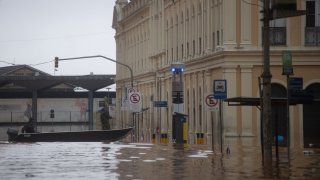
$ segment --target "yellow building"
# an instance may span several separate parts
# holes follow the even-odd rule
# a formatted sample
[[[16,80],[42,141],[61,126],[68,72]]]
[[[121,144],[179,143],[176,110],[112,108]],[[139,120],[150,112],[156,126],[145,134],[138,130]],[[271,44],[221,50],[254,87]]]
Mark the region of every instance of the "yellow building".
[[[184,112],[187,116],[187,137],[188,143],[196,143],[196,133],[204,133],[205,143],[210,144],[213,130],[213,137],[218,136],[218,113],[206,111],[205,106],[205,96],[213,91],[213,81],[217,79],[225,79],[227,83],[227,94],[228,98],[241,96],[246,97],[260,97],[258,79],[263,72],[262,31],[261,12],[263,4],[257,0],[130,0],[117,0],[115,5],[113,21],[113,27],[116,31],[117,61],[132,66],[134,79],[134,88],[141,93],[143,107],[149,109],[133,116],[139,123],[139,140],[151,141],[152,135],[163,133],[168,135],[169,141],[172,134],[172,73],[170,69],[170,64],[178,62],[183,63],[185,67],[183,77],[183,88]],[[286,50],[292,52],[292,58],[294,77],[303,77],[303,89],[313,91],[319,100],[320,93],[320,0],[297,0],[297,10],[307,10],[307,15],[270,21],[270,56],[272,79],[272,97],[286,97],[287,78],[282,73],[282,52]],[[314,143],[320,138],[320,134],[316,127],[320,127],[320,103],[316,102],[310,105],[296,105],[290,107],[290,129],[291,147],[301,147],[305,144]],[[230,106],[224,101],[223,108],[224,136],[229,137],[253,137],[255,143],[259,144],[260,130],[260,112],[258,108],[249,106]],[[118,100],[117,104],[118,120],[123,125],[130,123],[133,117],[129,110],[125,107],[127,96],[127,90],[130,86],[130,73],[126,67],[118,65],[116,79]],[[286,106],[272,106],[273,128],[278,120],[279,135],[286,137]],[[168,108],[161,108],[153,107],[152,101],[168,101]]]

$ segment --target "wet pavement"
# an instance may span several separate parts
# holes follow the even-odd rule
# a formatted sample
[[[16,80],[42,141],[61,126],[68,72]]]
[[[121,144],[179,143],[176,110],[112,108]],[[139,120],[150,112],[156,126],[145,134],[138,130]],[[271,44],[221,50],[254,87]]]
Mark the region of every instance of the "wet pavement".
[[[63,143],[59,142],[53,143],[8,143],[4,141],[0,143],[0,175],[1,179],[72,179],[142,179],[146,180],[153,179],[188,179],[192,180],[199,179],[295,179],[320,179],[320,150],[314,149],[292,149],[289,160],[286,154],[286,148],[280,148],[279,161],[274,158],[271,177],[266,170],[262,165],[260,146],[245,146],[240,143],[233,143],[236,145],[230,145],[230,154],[222,154],[218,152],[213,152],[211,146],[203,145],[187,145],[157,144],[133,143],[124,143],[120,142],[112,143]]]

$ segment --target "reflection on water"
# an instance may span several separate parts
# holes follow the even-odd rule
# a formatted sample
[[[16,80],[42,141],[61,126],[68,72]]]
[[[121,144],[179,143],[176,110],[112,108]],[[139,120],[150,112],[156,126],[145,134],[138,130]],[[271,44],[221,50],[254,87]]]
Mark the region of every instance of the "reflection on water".
[[[0,175],[1,179],[21,179],[25,178],[36,179],[143,179],[147,180],[152,179],[244,179],[266,179],[264,173],[264,168],[262,167],[260,149],[259,147],[246,146],[240,145],[230,146],[231,154],[222,156],[221,154],[212,152],[210,146],[200,145],[175,146],[169,145],[156,145],[139,143],[135,144],[131,143],[112,143],[110,144],[98,143],[21,143],[11,144],[3,142],[0,145]],[[273,175],[273,179],[320,179],[320,155],[317,150],[305,152],[305,155],[302,149],[293,149],[289,163],[284,149],[280,149],[280,158],[278,164],[274,158]]]

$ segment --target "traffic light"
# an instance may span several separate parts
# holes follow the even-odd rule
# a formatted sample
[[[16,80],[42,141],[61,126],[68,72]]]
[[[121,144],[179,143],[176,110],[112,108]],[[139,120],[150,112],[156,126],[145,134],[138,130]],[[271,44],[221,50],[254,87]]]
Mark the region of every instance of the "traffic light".
[[[52,108],[50,111],[50,118],[54,118],[54,110]]]
[[[58,68],[58,64],[59,58],[57,57],[55,57],[55,68]]]

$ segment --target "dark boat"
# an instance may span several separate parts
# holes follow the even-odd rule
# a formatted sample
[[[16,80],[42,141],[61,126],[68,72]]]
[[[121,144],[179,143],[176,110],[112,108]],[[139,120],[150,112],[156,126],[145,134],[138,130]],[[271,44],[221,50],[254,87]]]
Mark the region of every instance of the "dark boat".
[[[9,128],[7,131],[8,136],[8,140],[12,142],[110,142],[119,140],[123,138],[128,135],[132,129],[131,127],[129,128],[124,129],[106,130],[91,130],[87,131],[65,132],[57,132],[35,133],[20,133],[19,135],[19,131],[15,129]]]

